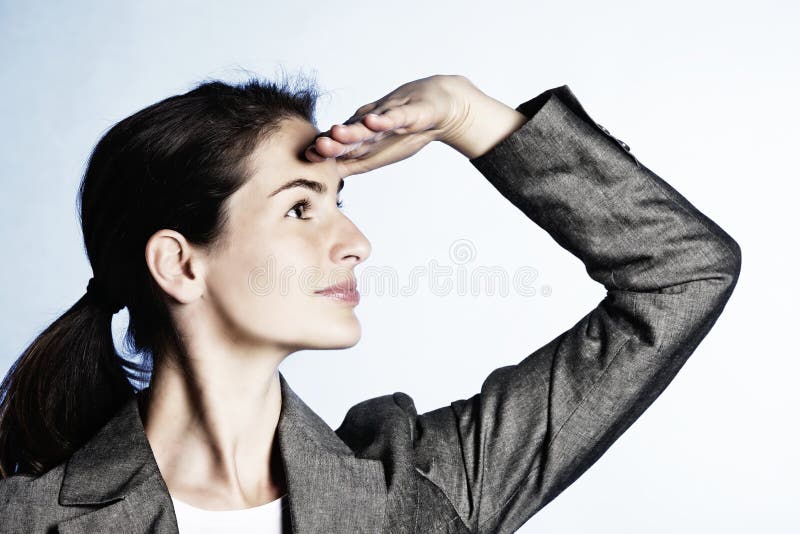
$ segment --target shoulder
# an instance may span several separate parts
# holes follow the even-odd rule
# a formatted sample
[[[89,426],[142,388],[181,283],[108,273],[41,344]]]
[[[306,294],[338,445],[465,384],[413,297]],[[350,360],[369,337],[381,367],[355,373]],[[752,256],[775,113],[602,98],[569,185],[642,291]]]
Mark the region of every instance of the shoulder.
[[[407,393],[397,392],[362,401],[350,407],[336,433],[354,452],[357,456],[364,457],[380,458],[391,449],[413,447],[414,433],[414,422],[417,414],[413,399]]]
[[[0,479],[0,516],[2,520],[0,524],[0,533],[20,532],[24,528],[24,532],[46,532],[60,517],[59,511],[63,508],[58,504],[58,497],[62,482],[65,464],[63,463],[40,475],[15,475]]]
[[[349,408],[340,427],[334,431],[338,436],[358,457],[385,460],[394,456],[393,465],[400,457],[429,474],[433,463],[441,464],[443,460],[449,460],[460,448],[458,411],[464,412],[463,417],[469,418],[470,403],[466,401],[457,401],[419,415],[414,399],[403,391],[361,401]]]
[[[417,524],[436,526],[435,531],[452,531],[455,520],[469,518],[470,505],[467,475],[462,461],[458,426],[453,403],[419,415],[414,400],[403,391],[361,401],[349,408],[341,425],[335,432],[347,444],[357,457],[379,460],[383,463],[387,478],[395,490],[389,492],[390,498],[406,499],[410,491],[416,494],[415,502],[426,504],[415,509]],[[394,507],[401,510],[402,502]]]

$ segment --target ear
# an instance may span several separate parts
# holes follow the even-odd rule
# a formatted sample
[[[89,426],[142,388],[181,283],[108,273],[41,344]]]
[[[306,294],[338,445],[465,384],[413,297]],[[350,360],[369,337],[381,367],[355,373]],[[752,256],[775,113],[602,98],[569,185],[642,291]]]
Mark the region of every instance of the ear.
[[[164,292],[180,303],[188,303],[201,297],[205,290],[205,257],[199,248],[193,246],[178,232],[171,230],[159,230],[149,238],[145,248],[145,259],[151,275]]]

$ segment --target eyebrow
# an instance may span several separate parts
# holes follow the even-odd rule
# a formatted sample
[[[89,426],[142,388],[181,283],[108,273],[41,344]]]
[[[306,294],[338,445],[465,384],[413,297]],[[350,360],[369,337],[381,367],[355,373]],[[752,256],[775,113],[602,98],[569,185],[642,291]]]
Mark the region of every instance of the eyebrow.
[[[319,194],[324,194],[327,190],[327,185],[323,183],[316,181],[303,178],[298,178],[285,183],[272,192],[268,197],[272,197],[284,190],[299,187],[307,188]],[[344,188],[344,180],[340,179],[337,190],[337,194]]]

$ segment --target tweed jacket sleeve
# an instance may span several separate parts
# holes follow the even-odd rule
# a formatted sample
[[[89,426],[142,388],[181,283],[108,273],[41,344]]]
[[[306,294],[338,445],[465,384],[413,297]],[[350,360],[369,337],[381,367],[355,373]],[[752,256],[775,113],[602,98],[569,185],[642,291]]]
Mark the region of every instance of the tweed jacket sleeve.
[[[548,90],[515,108],[530,119],[482,156],[469,160],[507,200],[583,262],[589,276],[607,288],[605,297],[570,328],[514,365],[498,368],[485,379],[478,394],[417,416],[409,396],[396,393],[395,400],[409,413],[414,424],[413,439],[415,469],[444,493],[469,531],[484,533],[513,532],[587,470],[664,390],[718,319],[738,279],[741,261],[740,247],[727,233],[633,156],[628,146],[591,119],[567,85]]]

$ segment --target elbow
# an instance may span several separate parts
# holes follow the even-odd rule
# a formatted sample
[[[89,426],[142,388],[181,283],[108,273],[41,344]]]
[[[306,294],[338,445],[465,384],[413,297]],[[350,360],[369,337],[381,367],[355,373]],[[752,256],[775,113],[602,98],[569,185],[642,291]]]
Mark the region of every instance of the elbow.
[[[716,317],[720,314],[730,298],[732,293],[738,282],[742,261],[741,248],[737,242],[730,237],[726,237],[721,245],[716,264],[712,271],[713,275],[707,277],[704,284],[706,295],[709,300],[710,313]]]
[[[724,266],[723,270],[727,292],[730,293],[737,284],[739,276],[741,270],[742,258],[741,246],[732,238],[728,237],[725,241],[726,250]]]

